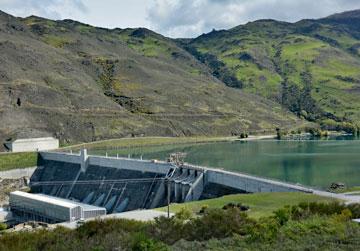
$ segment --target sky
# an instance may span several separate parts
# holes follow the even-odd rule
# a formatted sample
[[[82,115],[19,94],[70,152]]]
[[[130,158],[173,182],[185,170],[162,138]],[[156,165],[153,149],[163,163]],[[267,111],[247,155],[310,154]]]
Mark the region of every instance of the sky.
[[[252,21],[265,18],[293,22],[306,18],[318,18],[349,10],[360,9],[360,0],[99,0],[0,0],[0,10],[16,16],[24,17],[34,15],[52,19],[71,19],[96,26],[108,28],[128,28],[143,27],[151,29],[166,36],[176,38],[195,37],[212,30],[226,29]]]

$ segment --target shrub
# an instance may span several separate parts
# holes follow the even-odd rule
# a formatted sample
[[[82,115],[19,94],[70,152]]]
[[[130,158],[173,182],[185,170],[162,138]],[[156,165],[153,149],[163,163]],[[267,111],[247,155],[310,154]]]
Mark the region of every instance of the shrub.
[[[288,132],[283,130],[280,128],[276,128],[276,136],[277,134],[276,138],[279,140],[283,139],[284,137],[288,135]]]
[[[136,251],[165,251],[170,249],[164,244],[164,243],[153,240],[148,237],[143,233],[135,233],[132,239],[131,250]]]
[[[175,219],[178,220],[182,223],[185,221],[186,221],[192,218],[192,211],[189,209],[185,207],[183,207],[180,211],[175,214]]]
[[[103,235],[114,232],[138,232],[144,229],[147,225],[147,223],[140,222],[131,220],[117,219],[109,219],[105,220],[101,220],[91,221],[87,222],[76,229],[76,234],[81,238],[87,238],[98,235]]]
[[[250,229],[250,234],[247,239],[247,242],[262,241],[262,242],[267,241],[273,240],[277,235],[280,227],[278,220],[274,218],[276,217],[268,217],[264,218],[261,218],[254,227]]]
[[[204,214],[209,207],[208,205],[203,205],[199,211],[199,214]]]
[[[240,134],[240,138],[243,139],[248,138],[249,135],[247,134],[249,133],[243,132]]]
[[[351,212],[353,217],[356,218],[360,218],[360,204],[351,204],[347,205],[347,207]]]
[[[277,139],[280,140],[282,137],[282,132],[280,128],[276,128],[277,135]]]
[[[184,222],[174,217],[169,218],[163,216],[156,218],[154,224],[153,222],[147,230],[148,235],[153,237],[153,238],[163,242],[167,244],[172,244],[179,240],[184,238],[185,237],[184,230]]]
[[[232,203],[229,203],[225,205],[225,207],[224,205],[222,209],[225,210],[232,208],[237,208],[241,211],[245,211],[249,210],[249,207],[241,204],[241,203],[236,204]]]
[[[360,217],[360,204],[354,204],[346,205],[336,201],[329,203],[319,203],[315,202],[305,203],[300,203],[297,205],[290,207],[286,207],[275,212],[274,213],[275,217],[283,223],[285,221],[290,219],[295,220],[299,220],[307,218],[311,216],[317,215],[321,216],[342,215],[340,214],[350,213],[352,217],[356,218]]]
[[[3,223],[0,223],[0,231],[6,230],[7,228],[7,224]]]
[[[72,230],[59,227],[54,230],[36,230],[31,232],[5,233],[0,236],[0,250],[75,250],[79,251],[92,250],[165,250],[182,247],[178,250],[196,249],[229,250],[290,250],[294,249],[299,250],[336,250],[340,249],[357,250],[360,239],[360,226],[350,221],[351,217],[359,217],[360,211],[360,204],[345,205],[334,201],[334,203],[301,203],[296,206],[288,206],[274,212],[274,216],[262,218],[258,220],[250,219],[246,214],[241,212],[238,204],[229,204],[226,210],[220,209],[210,209],[206,207],[203,216],[193,218],[188,209],[185,208],[171,218],[160,217],[151,223],[144,223],[120,219],[116,219],[87,222],[76,230]]]
[[[343,210],[342,211],[339,215],[337,215],[336,219],[339,221],[346,221],[351,220],[352,216],[352,212],[348,209],[347,208]]]
[[[249,234],[251,228],[255,225],[255,221],[251,219],[245,214],[241,212],[238,208],[231,208],[227,210],[217,209],[211,209],[206,211],[203,217],[193,219],[186,224],[185,230],[186,238],[184,239],[191,240],[196,240],[201,241],[208,240],[212,238],[224,238],[232,236],[233,234],[244,235]]]
[[[286,208],[280,209],[274,212],[274,217],[280,225],[282,225],[286,224],[289,220],[291,216],[291,211],[290,213],[289,207],[284,207]]]

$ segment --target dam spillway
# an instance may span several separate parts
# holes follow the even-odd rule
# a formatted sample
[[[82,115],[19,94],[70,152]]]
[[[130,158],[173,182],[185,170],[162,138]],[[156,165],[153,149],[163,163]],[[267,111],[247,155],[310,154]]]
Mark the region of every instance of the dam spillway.
[[[75,154],[55,152],[40,152],[38,166],[30,180],[30,188],[33,193],[40,193],[61,198],[68,199],[83,203],[106,208],[108,214],[140,209],[148,209],[165,206],[169,199],[171,203],[179,203],[197,200],[219,197],[227,194],[242,193],[271,192],[309,192],[313,191],[304,187],[238,173],[187,164],[176,165],[170,162],[150,160],[95,156],[88,155],[86,150],[82,150],[79,154]]]

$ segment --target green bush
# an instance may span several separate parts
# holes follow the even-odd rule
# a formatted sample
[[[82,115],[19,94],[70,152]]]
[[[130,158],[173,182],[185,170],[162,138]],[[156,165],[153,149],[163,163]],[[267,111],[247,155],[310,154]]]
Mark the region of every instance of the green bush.
[[[285,224],[290,220],[291,216],[291,212],[287,206],[286,208],[280,209],[274,212],[274,217],[280,225],[284,225]]]
[[[185,207],[183,207],[180,211],[175,214],[175,219],[180,220],[178,221],[183,222],[191,219],[192,217],[192,211],[189,209]]]
[[[169,250],[169,249],[166,245],[161,242],[153,240],[148,237],[143,233],[136,233],[132,239],[132,241],[131,250],[136,251],[165,251]]]
[[[282,138],[288,134],[280,128],[276,128],[276,133],[278,141],[279,140],[284,139]]]
[[[198,213],[200,214],[204,214],[205,212],[209,207],[210,206],[206,204],[202,206]]]
[[[227,210],[217,209],[210,209],[206,211],[202,218],[195,218],[188,222],[185,227],[186,232],[185,233],[187,240],[194,240],[201,241],[208,240],[214,238],[224,238],[234,235],[232,234],[245,235],[250,232],[250,228],[251,228],[255,225],[255,221],[249,218],[246,214],[241,212],[238,208],[231,208]]]
[[[278,210],[271,216],[256,220],[248,218],[247,214],[242,212],[236,207],[230,207],[226,210],[220,209],[207,208],[201,216],[194,216],[185,208],[171,218],[159,217],[153,222],[139,222],[121,219],[100,220],[87,222],[75,230],[71,230],[59,227],[54,230],[38,230],[30,232],[6,233],[0,235],[0,250],[14,251],[21,250],[75,250],[79,251],[92,250],[203,250],[211,249],[217,250],[293,250],[295,246],[297,250],[356,250],[360,242],[360,228],[359,224],[351,222],[351,217],[359,217],[360,211],[360,204],[345,205],[334,201],[334,203],[301,203],[295,206],[288,206]]]
[[[156,239],[166,243],[169,244],[173,244],[177,241],[184,238],[185,237],[184,232],[184,223],[180,221],[174,217],[169,218],[165,217],[160,217],[154,220],[156,221],[152,224],[151,224],[147,231],[149,235]]]
[[[8,225],[4,223],[0,223],[0,231],[6,230],[8,226],[6,226]]]
[[[243,132],[240,134],[240,138],[243,139],[248,138],[248,133]]]

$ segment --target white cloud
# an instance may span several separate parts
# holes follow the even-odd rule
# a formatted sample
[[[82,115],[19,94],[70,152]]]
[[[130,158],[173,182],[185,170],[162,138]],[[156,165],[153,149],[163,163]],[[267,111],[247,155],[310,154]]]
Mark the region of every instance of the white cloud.
[[[0,7],[2,11],[8,12],[16,16],[23,16],[35,15],[47,18],[56,19],[62,19],[67,18],[70,16],[77,16],[88,10],[82,0],[0,0]]]
[[[155,0],[148,10],[148,17],[153,29],[166,35],[173,37],[190,37],[197,36],[202,33],[211,31],[213,29],[220,29],[229,28],[254,20],[268,18],[291,22],[306,18],[314,18],[323,17],[338,12],[360,8],[360,0]]]
[[[1,10],[13,15],[23,17],[34,15],[52,19],[71,19],[96,26],[108,28],[148,27],[150,26],[146,16],[149,1],[145,0],[61,0],[0,0],[0,10]]]

